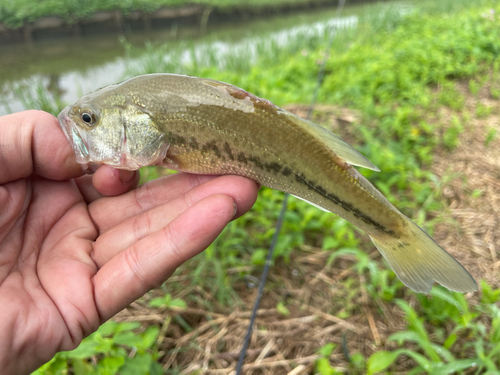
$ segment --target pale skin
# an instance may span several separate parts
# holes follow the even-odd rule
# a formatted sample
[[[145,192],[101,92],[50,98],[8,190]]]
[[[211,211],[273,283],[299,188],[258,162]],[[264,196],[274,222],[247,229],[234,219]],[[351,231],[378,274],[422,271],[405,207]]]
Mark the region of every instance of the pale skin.
[[[73,153],[54,116],[41,111],[28,111],[0,118],[0,368],[3,374],[28,374],[49,360],[59,351],[72,350],[101,324],[151,289],[160,285],[184,262],[205,249],[231,220],[240,216],[251,208],[257,196],[258,187],[253,181],[237,176],[198,176],[181,173],[152,181],[138,188],[139,173],[119,171],[103,165],[94,175],[82,175],[81,167],[75,162]]]

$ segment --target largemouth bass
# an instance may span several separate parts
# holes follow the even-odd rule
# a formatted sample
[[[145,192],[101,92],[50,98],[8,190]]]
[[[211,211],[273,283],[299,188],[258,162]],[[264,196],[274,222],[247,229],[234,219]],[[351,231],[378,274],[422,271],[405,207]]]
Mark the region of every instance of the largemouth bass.
[[[247,177],[265,186],[289,193],[346,219],[367,233],[403,283],[417,292],[428,293],[435,281],[453,291],[468,292],[477,290],[477,284],[465,268],[443,249],[419,227],[400,212],[351,165],[379,170],[356,150],[334,134],[271,103],[232,85],[208,79],[170,74],[152,74],[133,78],[118,84],[111,85],[84,96],[74,105],[66,107],[59,115],[59,122],[74,150],[77,162],[94,171],[97,165],[107,164],[116,168],[135,170],[143,166],[156,165],[190,173],[222,175],[232,174]]]

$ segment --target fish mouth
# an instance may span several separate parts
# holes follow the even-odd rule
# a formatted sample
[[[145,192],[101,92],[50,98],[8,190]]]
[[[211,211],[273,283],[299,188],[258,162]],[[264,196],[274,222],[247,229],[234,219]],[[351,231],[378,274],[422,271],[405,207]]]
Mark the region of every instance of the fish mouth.
[[[93,163],[90,163],[90,157],[87,144],[85,142],[75,123],[69,117],[70,105],[62,110],[58,116],[59,124],[65,135],[68,141],[72,147],[75,155],[76,162],[82,165],[83,171],[87,173],[91,173],[95,171],[98,166]]]

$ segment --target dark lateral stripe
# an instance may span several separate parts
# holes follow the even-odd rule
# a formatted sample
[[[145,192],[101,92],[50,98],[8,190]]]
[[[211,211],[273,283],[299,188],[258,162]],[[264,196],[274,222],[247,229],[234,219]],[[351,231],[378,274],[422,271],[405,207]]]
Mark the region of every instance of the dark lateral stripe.
[[[269,172],[281,173],[283,176],[287,177],[294,174],[296,182],[306,185],[309,189],[314,191],[335,204],[339,205],[345,210],[352,213],[356,217],[368,224],[385,233],[391,235],[395,235],[394,231],[388,230],[382,225],[349,203],[342,200],[336,195],[328,192],[321,186],[316,184],[312,181],[305,178],[304,174],[294,172],[290,167],[281,165],[275,162],[267,163],[263,163],[259,157],[251,155],[246,155],[242,152],[235,154],[227,141],[220,149],[217,145],[217,140],[211,140],[200,147],[203,152],[212,152],[217,158],[222,159],[222,149],[232,162],[235,158],[239,162],[245,163],[252,162],[256,168],[263,170],[265,169]],[[167,133],[171,144],[185,144],[186,138],[173,133]],[[194,149],[199,149],[199,145],[194,137],[190,137],[188,145]]]
[[[233,155],[232,150],[228,142],[225,142],[224,145],[224,150],[227,154],[230,160],[234,160],[234,156]]]
[[[298,183],[306,184],[309,189],[313,190],[322,196],[334,203],[341,206],[345,210],[352,213],[356,217],[360,219],[366,223],[373,225],[377,229],[387,234],[391,235],[395,235],[394,231],[388,230],[382,225],[355,207],[350,203],[344,201],[334,194],[327,192],[324,188],[319,185],[315,185],[314,182],[307,180],[303,174],[299,173],[294,173],[295,179]]]

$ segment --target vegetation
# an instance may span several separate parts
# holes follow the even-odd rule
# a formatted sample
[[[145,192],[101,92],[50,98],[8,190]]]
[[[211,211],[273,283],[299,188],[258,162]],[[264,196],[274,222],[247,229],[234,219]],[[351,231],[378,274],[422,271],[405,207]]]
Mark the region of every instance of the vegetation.
[[[34,2],[27,0],[3,0],[0,4],[0,22],[5,22],[9,27],[14,28],[20,27],[25,22],[31,22],[37,19],[47,16],[58,16],[70,22],[74,22],[78,20],[84,20],[99,11],[112,11],[117,10],[126,15],[133,11],[141,11],[147,13],[153,12],[163,7],[176,7],[195,4],[199,4],[222,9],[238,6],[243,7],[249,7],[248,2],[241,0],[133,0],[126,1],[114,0],[87,0],[83,2],[76,0],[41,0]],[[273,0],[274,5],[297,3],[301,2],[306,3],[306,0]],[[263,0],[252,1],[251,8],[258,8],[264,6],[268,6],[270,2]]]
[[[466,96],[474,97],[487,88],[491,97],[498,99],[499,86],[486,81],[497,82],[500,74],[500,30],[497,26],[499,5],[488,2],[444,2],[426,5],[406,14],[383,7],[360,16],[357,28],[347,28],[337,33],[318,101],[334,112],[341,107],[347,107],[363,115],[349,127],[336,127],[335,131],[354,144],[383,172],[361,171],[402,211],[432,233],[434,226],[445,219],[436,214],[446,208],[442,193],[452,174],[441,179],[430,170],[437,152],[447,154],[459,147],[462,133],[473,130],[468,126],[469,120],[488,117],[495,109],[480,103],[474,108],[466,107]],[[343,327],[355,332],[360,316],[368,317],[363,324],[371,328],[370,343],[356,346],[337,340],[339,333],[323,334],[314,356],[314,372],[319,374],[356,373],[377,373],[385,371],[440,374],[463,373],[500,373],[500,289],[482,280],[480,292],[471,297],[435,287],[430,296],[414,294],[398,281],[366,238],[347,222],[291,198],[276,253],[274,271],[297,279],[272,279],[266,290],[276,292],[266,307],[273,320],[304,316],[304,311],[313,311],[316,316],[343,322]],[[70,366],[75,374],[160,373],[158,362],[171,364],[170,357],[179,359],[169,373],[186,372],[195,354],[213,346],[226,353],[234,349],[226,338],[233,314],[221,329],[213,319],[214,331],[227,329],[216,341],[201,344],[204,335],[196,327],[238,307],[247,306],[254,299],[241,283],[260,273],[282,199],[282,193],[263,188],[255,206],[248,214],[232,223],[206,251],[178,271],[171,282],[144,298],[142,306],[160,309],[166,318],[160,324],[144,325],[108,322],[73,352],[59,354],[36,374],[63,373]],[[270,38],[222,55],[209,47],[197,52],[188,45],[172,52],[167,45],[147,45],[145,57],[129,65],[129,75],[167,71],[207,77],[232,83],[280,105],[310,102],[329,30],[313,33],[299,32],[282,44]],[[40,93],[26,100],[30,105],[57,112],[52,99]],[[373,317],[388,327],[387,336],[381,337],[369,322]],[[496,138],[496,130],[491,126],[481,144],[490,148]],[[166,172],[153,168],[143,170],[143,182]],[[333,116],[325,110],[316,112],[316,120],[327,125]],[[469,194],[477,200],[483,192],[475,189]],[[192,340],[165,340],[168,335]],[[182,52],[191,48],[191,58],[186,59]],[[201,311],[205,320],[190,318]],[[295,290],[313,290],[307,297]]]

